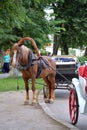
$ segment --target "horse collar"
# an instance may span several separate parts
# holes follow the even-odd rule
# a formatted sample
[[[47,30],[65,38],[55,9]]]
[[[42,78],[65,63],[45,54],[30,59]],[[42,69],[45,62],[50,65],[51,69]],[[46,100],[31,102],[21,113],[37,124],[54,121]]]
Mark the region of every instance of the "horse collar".
[[[19,61],[17,64],[17,69],[22,70],[26,70],[30,68],[30,67],[34,65],[34,60],[32,59],[35,59],[35,55],[30,51],[30,54],[28,56],[28,64],[26,65],[22,65]]]

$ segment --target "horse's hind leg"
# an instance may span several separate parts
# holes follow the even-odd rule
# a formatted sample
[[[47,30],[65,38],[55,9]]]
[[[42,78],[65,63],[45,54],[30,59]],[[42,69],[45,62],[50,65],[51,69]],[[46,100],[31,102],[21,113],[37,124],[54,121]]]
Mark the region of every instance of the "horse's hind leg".
[[[51,86],[51,93],[50,102],[53,102],[55,97],[54,88],[55,90],[55,78],[53,77],[50,78]]]
[[[51,96],[51,86],[50,88],[51,85],[48,79],[48,77],[44,78],[44,80],[46,84],[47,89],[48,91],[47,90],[48,95],[45,99],[45,102],[48,103],[49,103]]]
[[[46,82],[46,83],[48,87],[49,92],[48,93],[49,102],[52,103],[54,100],[55,95],[54,91],[55,87],[55,77],[51,75],[52,76],[49,76],[43,80]]]

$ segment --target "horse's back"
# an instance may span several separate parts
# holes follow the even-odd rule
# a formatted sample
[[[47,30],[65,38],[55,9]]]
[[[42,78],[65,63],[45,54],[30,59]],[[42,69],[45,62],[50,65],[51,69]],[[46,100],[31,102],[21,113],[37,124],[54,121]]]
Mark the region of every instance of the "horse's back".
[[[52,57],[47,56],[43,56],[43,58],[47,59],[47,60],[49,64],[49,66],[50,66],[56,70],[56,64],[54,60],[53,61]]]
[[[45,76],[45,71],[47,75],[51,75],[50,74],[54,76],[56,75],[56,64],[54,60],[50,57],[46,56],[43,56],[43,59],[47,61],[46,64],[47,64],[47,68],[43,70],[42,74],[43,72]],[[45,62],[45,61],[44,60],[44,62]]]

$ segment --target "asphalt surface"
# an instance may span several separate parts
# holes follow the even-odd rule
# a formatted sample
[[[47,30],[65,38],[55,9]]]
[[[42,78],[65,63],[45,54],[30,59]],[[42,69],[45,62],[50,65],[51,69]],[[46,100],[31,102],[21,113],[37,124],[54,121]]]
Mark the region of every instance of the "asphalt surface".
[[[57,114],[52,111],[55,111],[57,103],[57,100],[55,100],[55,103],[47,105],[44,101],[43,96],[43,92],[41,91],[38,95],[38,99],[37,104],[32,105],[31,101],[31,97],[30,100],[30,101],[28,105],[24,105],[23,102],[24,104],[25,95],[25,91],[19,91],[15,92],[0,92],[0,126],[0,130],[79,130],[79,129],[72,125],[68,122],[64,120],[57,116],[58,112]],[[0,74],[0,78],[5,78],[9,76],[9,74],[2,74],[1,76]],[[32,93],[30,90],[30,98],[31,96],[32,98]],[[53,108],[55,110],[52,110]],[[60,113],[63,114],[63,113],[64,112]],[[52,106],[52,109],[51,108]]]
[[[48,104],[44,102],[43,97],[43,91],[41,91],[39,95],[39,99],[38,97],[39,101],[38,99],[40,105],[47,115],[59,123],[63,126],[65,126],[65,128],[67,128],[70,130],[80,130],[78,128],[73,125],[67,120],[66,121],[65,117],[66,116],[67,119],[68,117],[69,119],[69,113],[68,115],[67,112],[65,116],[64,114],[65,114],[65,112],[63,112],[68,110],[64,108],[66,107],[64,107],[66,103],[64,100],[63,106],[58,106],[59,102],[58,104],[58,100],[55,99],[54,103],[52,104]],[[59,100],[61,101],[60,98]],[[62,117],[64,116],[64,118]],[[67,129],[63,129],[65,130]]]
[[[8,73],[2,73],[4,74],[0,74],[0,78],[5,78],[9,77],[10,74]]]
[[[55,98],[56,96],[55,101],[53,105],[49,104],[46,104],[49,109],[50,107],[51,112],[54,113],[57,118],[67,122],[70,124],[71,124],[70,116],[69,111],[69,97],[70,91],[63,89],[56,89],[55,92]],[[80,109],[79,108],[79,113],[78,120],[75,126],[76,127],[80,129],[81,130],[87,130],[87,113],[81,113]]]
[[[37,104],[32,104],[31,102],[31,98],[32,94],[30,90],[30,100],[29,104],[25,105],[24,106],[25,91],[16,91],[18,92],[11,91],[13,92],[9,91],[11,92],[0,92],[0,130],[69,130],[68,128],[52,119],[47,115],[45,113],[37,102]]]

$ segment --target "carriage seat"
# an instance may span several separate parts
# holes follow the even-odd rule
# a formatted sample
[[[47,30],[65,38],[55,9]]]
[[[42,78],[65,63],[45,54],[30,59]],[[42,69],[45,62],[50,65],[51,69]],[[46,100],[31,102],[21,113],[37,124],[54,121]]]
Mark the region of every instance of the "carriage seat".
[[[77,72],[79,72],[79,76],[81,76],[85,78],[87,78],[87,65],[84,65],[79,67],[79,71]]]
[[[79,75],[80,76],[82,76],[86,81],[86,83],[85,90],[87,94],[87,65],[82,65],[84,66],[80,66],[78,71]]]

